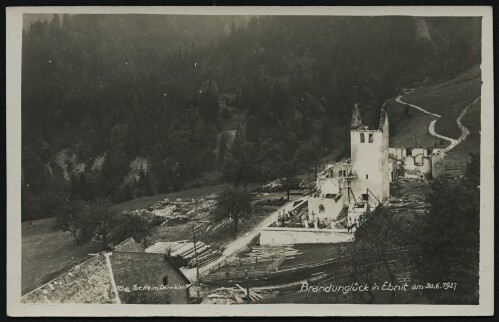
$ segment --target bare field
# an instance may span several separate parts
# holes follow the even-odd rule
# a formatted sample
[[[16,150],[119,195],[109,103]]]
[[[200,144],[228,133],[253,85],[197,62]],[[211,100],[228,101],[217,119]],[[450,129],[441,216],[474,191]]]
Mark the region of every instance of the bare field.
[[[70,233],[66,233],[61,231],[51,231],[55,218],[49,218],[40,220],[29,222],[22,223],[22,274],[21,280],[22,294],[26,293],[40,286],[54,278],[69,268],[90,257],[88,254],[98,251],[100,246],[92,243],[82,246],[76,246]]]
[[[86,259],[89,258],[89,254],[100,250],[100,245],[91,243],[83,246],[77,246],[74,242],[73,238],[69,232],[53,231],[52,228],[56,218],[48,218],[39,220],[22,223],[22,282],[21,280],[23,294],[32,290],[40,286],[54,278],[69,268]],[[118,205],[114,208],[119,211],[138,209],[146,207],[160,200],[167,198],[174,200],[178,198],[188,199],[218,193],[224,189],[229,185],[220,185],[182,191],[135,199]],[[173,233],[177,233],[179,228],[173,227]]]
[[[448,141],[442,140],[433,136],[429,132],[429,123],[435,119],[435,116],[428,115],[409,107],[407,113],[405,113],[405,107],[403,104],[396,102],[394,98],[387,101],[387,106],[390,128],[390,147],[422,147],[426,148],[431,147],[438,147],[442,148],[448,146]]]
[[[100,251],[100,244],[91,243],[83,246],[77,246],[69,232],[55,231],[51,230],[56,218],[48,218],[29,222],[22,223],[22,294],[26,293],[44,284],[85,259],[89,258],[88,254]],[[171,200],[196,198],[210,196],[217,194],[228,187],[228,185],[219,185],[135,199],[118,205],[114,208],[119,211],[145,208],[167,197]],[[217,229],[213,227],[221,223],[211,225],[206,218],[198,218],[201,222],[194,222],[197,239],[210,245],[215,249],[224,246],[236,237],[233,233],[234,226],[233,222],[225,221]],[[192,241],[192,229],[193,221],[182,224],[171,226],[165,225],[159,226],[151,238],[151,240],[173,241],[186,239]],[[264,207],[256,209],[252,217],[247,219],[242,219],[238,226],[238,236],[244,235],[255,225],[262,221],[265,217],[277,208]],[[285,196],[285,192],[278,192],[257,196],[256,200],[281,198]]]

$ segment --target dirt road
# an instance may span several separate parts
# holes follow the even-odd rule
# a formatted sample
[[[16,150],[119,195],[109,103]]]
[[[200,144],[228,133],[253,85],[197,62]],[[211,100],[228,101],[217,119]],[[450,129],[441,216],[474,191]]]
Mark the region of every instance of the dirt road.
[[[408,105],[426,114],[431,115],[438,118],[430,122],[429,127],[429,133],[434,136],[440,139],[443,139],[450,142],[449,146],[444,149],[445,153],[449,151],[466,139],[470,132],[461,122],[462,118],[466,113],[471,106],[477,102],[480,98],[480,96],[476,98],[468,105],[462,109],[456,121],[457,125],[461,131],[461,136],[457,139],[455,139],[436,133],[435,128],[435,124],[440,117],[441,119],[441,115],[430,112],[423,108],[412,104],[407,103],[401,100],[402,96],[401,95],[396,98],[397,103]]]
[[[425,109],[415,105],[405,102],[401,101],[402,95],[400,95],[396,98],[396,102],[401,103],[401,104],[410,106],[426,114],[434,116],[440,118],[441,116],[441,115],[430,112]]]

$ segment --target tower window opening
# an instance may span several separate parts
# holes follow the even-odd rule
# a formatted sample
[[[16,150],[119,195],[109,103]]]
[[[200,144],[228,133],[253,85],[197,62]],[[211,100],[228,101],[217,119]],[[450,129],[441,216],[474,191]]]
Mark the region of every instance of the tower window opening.
[[[366,174],[366,179],[368,179],[368,174]]]
[[[373,135],[371,132],[369,135],[369,143],[373,143]]]
[[[360,133],[360,142],[363,143],[365,142],[365,137],[364,133]]]

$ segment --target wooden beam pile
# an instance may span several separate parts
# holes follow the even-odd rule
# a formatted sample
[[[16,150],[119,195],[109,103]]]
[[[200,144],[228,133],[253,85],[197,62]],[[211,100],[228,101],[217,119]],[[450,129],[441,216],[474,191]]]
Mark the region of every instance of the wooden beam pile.
[[[200,254],[198,252],[198,263],[199,267],[201,267],[210,263],[221,257],[223,252],[222,250],[218,250],[214,251],[210,249],[207,250]],[[194,256],[188,263],[187,266],[188,268],[192,268],[196,266],[196,260]]]
[[[263,296],[260,295],[251,290],[249,290],[249,298],[254,302],[263,299]],[[248,293],[243,287],[242,288],[239,284],[235,284],[244,294],[247,299]]]
[[[286,258],[295,258],[293,257],[302,253],[295,249],[291,246],[279,246],[267,245],[265,246],[257,246],[252,248],[251,252],[247,253],[246,256],[254,261],[274,261],[283,256]]]
[[[210,246],[202,242],[196,242],[196,250],[194,247],[194,243],[186,240],[171,242],[157,242],[145,251],[149,253],[159,253],[167,255],[169,254],[172,257],[182,257],[187,262],[186,267],[191,268],[196,266],[196,252],[198,259],[198,265],[203,266],[213,261],[222,256],[222,250],[213,251]]]
[[[221,222],[216,225],[215,224],[211,230],[211,232],[212,232],[222,227],[231,222],[231,220],[227,218],[227,219],[222,220]],[[208,229],[205,231],[207,232],[210,230]],[[210,227],[212,226],[211,224]]]
[[[285,261],[286,257],[286,255],[284,254],[275,261],[267,267],[266,271],[269,273],[273,271],[277,271],[280,265]]]
[[[180,240],[182,241],[168,242],[157,242],[153,245],[147,248],[145,251],[149,253],[156,253],[167,254],[172,252],[184,246],[189,241],[185,240]]]
[[[248,298],[248,295],[245,288],[236,283],[236,287],[224,287],[218,288],[212,292],[207,296],[203,300],[202,304],[242,304],[246,302]],[[249,290],[249,299],[253,302],[255,302],[263,299],[265,297],[252,290]]]

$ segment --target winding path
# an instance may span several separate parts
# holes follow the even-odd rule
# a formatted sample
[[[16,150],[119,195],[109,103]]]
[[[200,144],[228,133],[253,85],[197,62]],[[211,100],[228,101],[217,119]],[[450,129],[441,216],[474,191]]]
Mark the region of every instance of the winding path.
[[[465,127],[462,123],[462,118],[473,104],[475,104],[480,98],[480,96],[476,97],[471,103],[462,109],[456,121],[457,125],[461,132],[459,139],[455,139],[436,133],[435,128],[435,124],[438,119],[442,117],[441,115],[430,112],[427,110],[418,106],[405,102],[401,100],[402,96],[403,95],[399,95],[396,99],[398,103],[410,106],[426,114],[431,115],[438,118],[430,122],[429,127],[429,132],[432,136],[449,141],[451,143],[444,150],[444,152],[448,152],[460,143],[465,140],[470,133],[469,129]]]
[[[450,150],[462,141],[458,140],[448,137],[441,135],[435,132],[435,124],[438,119],[434,119],[436,120],[431,121],[429,125],[429,130],[430,134],[438,138],[446,140],[450,142],[450,145],[444,149],[445,151],[446,152]]]
[[[415,105],[405,102],[401,101],[402,95],[400,95],[396,98],[396,102],[410,106],[426,114],[434,116],[439,118],[442,116],[438,114],[437,114],[427,111],[427,110]]]

